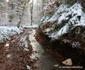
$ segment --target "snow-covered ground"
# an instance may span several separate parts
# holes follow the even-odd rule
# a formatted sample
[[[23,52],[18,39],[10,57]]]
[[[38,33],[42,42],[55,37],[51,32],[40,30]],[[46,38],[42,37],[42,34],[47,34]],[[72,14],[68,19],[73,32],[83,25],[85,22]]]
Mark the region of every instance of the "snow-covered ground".
[[[17,34],[20,34],[22,31],[22,29],[20,29],[14,26],[0,26],[0,43],[2,43],[6,41],[6,40],[10,40],[11,36],[13,36]]]
[[[37,24],[34,24],[30,25],[22,25],[23,28],[37,28],[39,26]]]
[[[28,41],[28,36],[26,35],[27,36],[22,36],[18,44],[25,50],[23,51],[29,51],[28,46],[29,48]]]

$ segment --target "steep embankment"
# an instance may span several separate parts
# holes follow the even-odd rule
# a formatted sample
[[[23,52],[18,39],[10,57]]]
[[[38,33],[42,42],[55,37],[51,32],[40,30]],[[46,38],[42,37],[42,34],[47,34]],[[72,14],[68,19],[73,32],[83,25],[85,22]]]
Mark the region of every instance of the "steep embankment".
[[[53,54],[56,55],[58,60],[62,63],[63,60],[70,58],[72,59],[72,65],[79,65],[84,67],[85,65],[85,49],[84,51],[85,47],[84,45],[85,43],[85,30],[84,32],[85,26],[85,12],[82,10],[84,9],[82,1],[83,2],[85,1],[75,0],[77,1],[72,0],[71,2],[65,1],[63,2],[62,0],[58,2],[59,1],[54,0],[56,1],[54,1],[49,4],[48,3],[48,7],[46,7],[45,11],[46,11],[43,18],[41,20],[41,24],[38,29],[37,31],[38,33],[36,34],[37,36],[42,38],[42,39],[36,37],[36,40],[37,38],[40,42],[43,39],[41,36],[46,36],[43,38],[45,38],[42,43],[48,43],[49,48],[52,50],[53,50]],[[57,51],[61,56],[63,56],[58,59],[59,56],[57,56]],[[46,39],[49,40],[47,42]],[[50,11],[50,12],[48,11],[49,9]],[[39,34],[40,36],[38,36]]]

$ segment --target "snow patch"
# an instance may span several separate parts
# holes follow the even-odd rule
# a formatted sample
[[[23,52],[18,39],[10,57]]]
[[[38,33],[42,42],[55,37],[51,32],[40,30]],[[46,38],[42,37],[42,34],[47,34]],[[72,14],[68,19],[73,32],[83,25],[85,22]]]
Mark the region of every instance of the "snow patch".
[[[78,48],[82,45],[78,42],[73,42],[72,45],[73,48]]]
[[[60,14],[68,10],[68,6],[66,5],[62,5],[64,4],[60,5],[60,6],[55,13],[48,21],[48,22],[53,23],[54,22],[59,18]]]
[[[28,46],[28,36],[22,36],[19,42],[19,44],[25,51],[29,51]]]
[[[32,24],[34,25],[22,25],[23,28],[37,28],[39,26],[35,24],[36,25]]]
[[[27,70],[31,70],[31,68],[28,64],[27,66]]]
[[[54,38],[52,39],[56,39],[62,35],[68,32],[69,27],[70,26],[66,25],[63,27],[57,32],[52,33],[49,37]]]
[[[6,40],[10,40],[10,37],[15,35],[18,34],[19,34],[23,31],[18,28],[13,26],[8,27],[10,26],[0,26],[0,43],[2,43],[6,41]]]

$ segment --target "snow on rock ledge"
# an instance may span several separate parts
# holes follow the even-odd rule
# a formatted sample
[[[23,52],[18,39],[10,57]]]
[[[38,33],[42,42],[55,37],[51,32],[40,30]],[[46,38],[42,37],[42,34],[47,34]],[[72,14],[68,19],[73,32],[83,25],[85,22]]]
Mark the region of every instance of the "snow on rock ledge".
[[[22,30],[16,27],[12,26],[8,27],[10,26],[0,26],[0,43],[6,42],[5,41],[10,39],[10,37],[16,35],[16,34],[20,34],[22,31]]]
[[[68,33],[74,28],[78,26],[85,26],[85,14],[82,10],[82,7],[80,3],[76,3],[72,6],[70,6],[62,4],[58,7],[56,12],[54,14],[48,21],[41,25],[43,26],[41,28],[43,31],[44,32],[50,37],[53,39],[58,39],[58,37],[60,37],[65,34]],[[48,25],[47,26],[47,28],[43,29],[44,24]],[[48,30],[49,28],[49,32]]]

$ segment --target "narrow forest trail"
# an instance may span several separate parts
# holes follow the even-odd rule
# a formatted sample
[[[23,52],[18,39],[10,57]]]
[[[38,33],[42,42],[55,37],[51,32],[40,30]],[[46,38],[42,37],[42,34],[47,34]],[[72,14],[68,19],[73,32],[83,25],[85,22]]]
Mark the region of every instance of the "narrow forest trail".
[[[34,29],[26,29],[22,34],[14,36],[12,40],[10,41],[8,41],[4,44],[0,44],[0,70],[52,70],[54,69],[53,65],[55,65],[57,63],[55,58],[48,53],[47,51],[42,48],[42,47],[37,41],[34,37],[35,31]]]
[[[32,30],[32,32],[29,36],[29,40],[31,44],[34,51],[36,51],[36,53],[32,54],[32,57],[30,58],[35,59],[35,58],[38,59],[37,64],[36,62],[35,66],[39,67],[40,70],[54,70],[54,67],[53,66],[57,63],[58,63],[55,58],[51,55],[49,55],[51,54],[47,52],[46,49],[43,48],[38,42],[35,38],[34,36],[35,34],[35,30]]]

